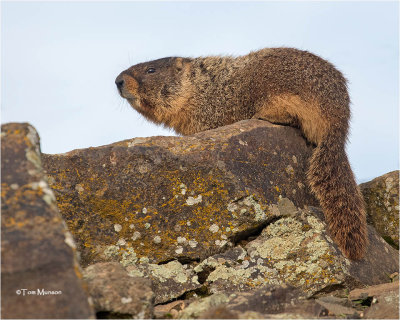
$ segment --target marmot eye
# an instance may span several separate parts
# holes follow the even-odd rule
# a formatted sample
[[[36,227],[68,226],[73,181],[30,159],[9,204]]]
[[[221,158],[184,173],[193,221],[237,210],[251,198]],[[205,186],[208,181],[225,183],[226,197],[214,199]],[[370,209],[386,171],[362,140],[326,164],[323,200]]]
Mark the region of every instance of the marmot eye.
[[[151,67],[147,69],[146,72],[147,73],[155,73],[156,71],[156,69]]]

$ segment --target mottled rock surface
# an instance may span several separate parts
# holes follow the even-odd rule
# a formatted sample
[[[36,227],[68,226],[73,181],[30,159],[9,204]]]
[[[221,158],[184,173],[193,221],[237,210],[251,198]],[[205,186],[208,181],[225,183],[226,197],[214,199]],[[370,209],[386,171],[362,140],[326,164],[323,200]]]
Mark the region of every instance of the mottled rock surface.
[[[369,319],[399,319],[399,289],[395,290],[389,291],[375,296],[372,304],[370,308],[365,311],[364,318]]]
[[[186,265],[182,265],[179,261],[172,261],[162,265],[143,263],[135,265],[129,265],[126,269],[131,276],[145,277],[151,280],[153,289],[155,294],[155,303],[158,304],[167,302],[177,298],[187,292],[198,289],[202,286],[198,281],[198,277],[193,270]]]
[[[337,318],[388,318],[397,316],[398,284],[386,283],[396,278],[399,262],[398,252],[385,242],[373,228],[369,227],[369,246],[367,256],[362,261],[350,261],[343,256],[329,236],[322,212],[305,184],[305,173],[311,150],[297,129],[274,125],[262,121],[251,120],[187,137],[157,137],[132,139],[101,147],[77,150],[65,154],[41,156],[50,186],[55,191],[58,207],[77,243],[85,265],[84,278],[99,317],[114,318],[236,318],[240,319]],[[80,268],[75,257],[75,243],[57,210],[54,196],[42,173],[39,139],[31,125],[3,125],[2,145],[2,317],[86,318],[94,315],[81,281]],[[395,203],[395,177],[390,175],[384,179],[383,193],[371,203],[383,204],[386,214],[398,209]],[[21,288],[38,288],[41,283],[46,290],[62,290],[62,294],[19,296],[12,293]],[[388,240],[388,229],[380,229],[384,237]]]
[[[354,300],[362,300],[371,299],[372,304],[371,304],[370,308],[366,309],[364,313],[364,318],[371,319],[399,319],[399,280],[391,283],[384,283],[379,285],[371,286],[354,290],[349,293],[349,299]]]
[[[366,203],[368,224],[369,223],[374,226],[380,235],[389,243],[396,248],[399,249],[399,170],[388,173],[376,178],[371,181],[361,184],[360,187]]]
[[[305,173],[312,147],[307,145],[299,130],[289,127],[275,125],[259,120],[247,120],[231,125],[185,137],[156,137],[131,139],[105,146],[72,151],[64,154],[42,156],[50,184],[56,194],[58,206],[77,242],[85,265],[100,261],[119,261],[126,265],[142,257],[148,258],[150,263],[160,263],[176,258],[180,260],[202,259],[212,254],[220,252],[248,233],[264,226],[276,217],[274,206],[281,197],[288,198],[298,207],[318,204],[305,184]]]
[[[184,319],[188,319],[199,318],[203,313],[220,305],[227,303],[229,300],[229,296],[220,292],[219,294],[214,294],[201,299],[196,299],[189,304],[185,309],[178,313],[178,318]]]
[[[272,315],[283,314],[288,318],[301,316],[303,318],[314,318],[322,316],[326,310],[322,306],[313,301],[307,301],[302,292],[290,286],[283,285],[281,286],[265,286],[255,290],[251,290],[247,292],[236,292],[229,295],[220,293],[192,303],[186,308],[178,314],[178,318],[188,318],[215,319],[220,318],[224,319],[235,318],[270,318]]]
[[[175,300],[175,301],[165,304],[156,306],[154,309],[154,315],[156,319],[172,318],[176,318],[181,310],[183,310],[186,306],[185,301],[181,300]]]
[[[345,316],[348,318],[352,318],[359,319],[361,313],[354,308],[349,300],[344,298],[338,298],[334,296],[326,296],[315,300],[315,302],[325,308],[327,312],[327,315],[336,316]]]
[[[153,314],[154,294],[151,288],[151,281],[142,277],[133,277],[129,275],[120,263],[114,262],[98,263],[88,267],[84,271],[84,279],[88,284],[90,296],[92,297],[96,312],[108,312],[118,317],[128,316],[137,319],[147,319],[152,318]]]
[[[212,256],[199,263],[194,269],[202,283],[206,284],[213,293],[219,292],[244,291],[267,284],[275,285],[288,284],[300,288],[309,296],[339,287],[353,288],[362,285],[371,285],[389,281],[388,275],[396,271],[399,267],[398,252],[387,244],[376,232],[373,228],[369,227],[369,249],[365,258],[360,261],[352,261],[344,257],[328,235],[322,213],[320,209],[311,207],[307,209],[297,210],[292,203],[292,212],[286,208],[286,215],[276,221],[269,224],[256,239],[248,242],[243,248],[238,246],[223,253]]]
[[[73,318],[84,318],[95,317],[81,280],[82,275],[76,257],[75,244],[71,235],[67,230],[55,202],[55,197],[48,185],[42,171],[39,138],[34,128],[28,124],[10,123],[2,126],[1,139],[1,241],[1,304],[2,318],[34,318],[38,319]]]
[[[399,291],[399,281],[397,280],[398,281],[388,283],[384,283],[377,285],[369,286],[352,290],[349,294],[349,299],[353,300],[364,299],[364,298],[377,296],[391,291]]]

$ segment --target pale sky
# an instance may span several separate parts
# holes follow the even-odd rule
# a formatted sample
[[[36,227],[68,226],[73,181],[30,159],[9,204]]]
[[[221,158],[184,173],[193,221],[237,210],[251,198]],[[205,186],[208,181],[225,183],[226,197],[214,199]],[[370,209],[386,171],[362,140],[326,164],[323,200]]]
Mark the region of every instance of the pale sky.
[[[281,46],[294,47],[310,51],[332,62],[348,78],[352,105],[351,133],[347,149],[352,166],[359,183],[399,168],[398,126],[399,82],[399,2],[296,2],[56,2],[1,2],[1,122],[30,122],[40,134],[42,153],[62,153],[78,148],[103,145],[130,138],[175,134],[171,131],[149,123],[135,111],[118,95],[114,82],[116,75],[133,64],[168,56],[187,56],[191,57],[221,54],[241,55],[260,48]]]

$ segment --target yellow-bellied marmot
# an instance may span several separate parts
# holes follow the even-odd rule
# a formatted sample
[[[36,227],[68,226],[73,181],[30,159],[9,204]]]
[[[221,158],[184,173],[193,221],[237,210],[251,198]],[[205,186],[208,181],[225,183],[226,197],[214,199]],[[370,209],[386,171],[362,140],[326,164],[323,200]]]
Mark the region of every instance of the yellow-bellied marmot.
[[[354,178],[345,150],[350,112],[349,105],[350,101],[345,78],[332,64],[309,52],[290,48],[267,48],[239,57],[222,57],[218,56],[193,58],[170,57],[135,65],[122,72],[115,81],[121,95],[128,100],[131,106],[151,121],[173,128],[178,133],[186,135],[230,124],[241,120],[253,118],[264,119],[274,123],[287,124],[300,127],[307,139],[316,145],[310,161],[308,180],[311,188],[318,198],[323,209],[331,235],[346,256],[352,259],[361,259],[366,251],[367,241],[366,218],[363,199]]]

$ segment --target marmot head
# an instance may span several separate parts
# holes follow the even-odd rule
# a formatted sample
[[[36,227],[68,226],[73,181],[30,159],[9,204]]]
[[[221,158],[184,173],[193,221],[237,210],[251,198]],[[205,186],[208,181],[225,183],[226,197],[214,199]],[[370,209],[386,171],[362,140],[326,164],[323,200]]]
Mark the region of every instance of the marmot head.
[[[121,96],[127,100],[133,108],[150,120],[157,123],[166,123],[167,119],[177,113],[184,103],[184,79],[183,75],[188,72],[190,59],[177,57],[168,57],[135,65],[122,72],[116,79],[115,82]]]

